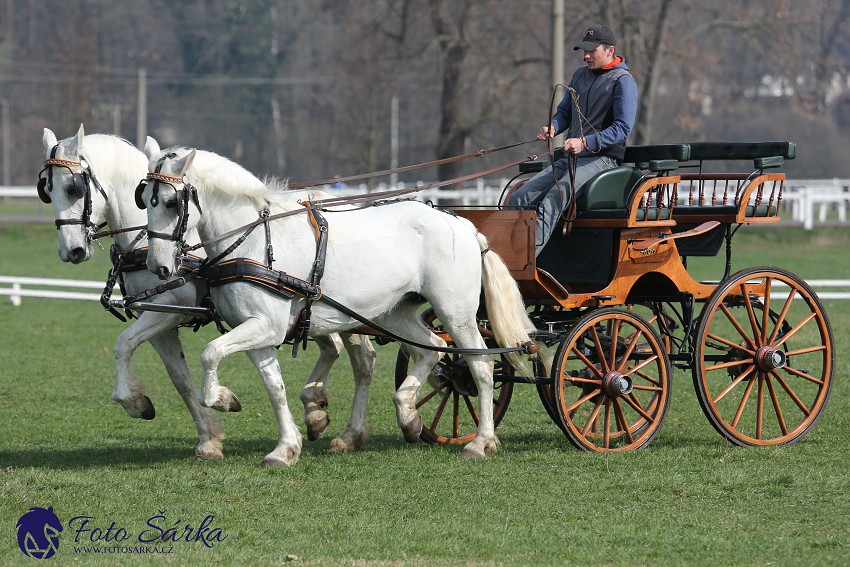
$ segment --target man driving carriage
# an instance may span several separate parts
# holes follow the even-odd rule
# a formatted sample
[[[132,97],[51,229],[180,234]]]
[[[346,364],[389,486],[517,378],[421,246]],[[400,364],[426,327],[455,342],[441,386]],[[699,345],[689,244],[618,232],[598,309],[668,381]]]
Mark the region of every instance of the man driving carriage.
[[[511,195],[508,202],[508,206],[537,208],[537,233],[536,252],[538,256],[551,236],[563,212],[570,204],[571,183],[570,166],[574,164],[573,179],[577,195],[582,189],[584,184],[598,172],[619,166],[624,157],[627,138],[633,128],[638,102],[637,85],[623,57],[615,54],[617,41],[612,30],[604,24],[590,26],[574,50],[582,50],[584,64],[574,72],[567,90],[550,123],[539,130],[538,139],[544,140],[565,132],[567,137],[563,144],[565,156],[554,163],[554,175],[551,167],[545,169],[523,185]]]

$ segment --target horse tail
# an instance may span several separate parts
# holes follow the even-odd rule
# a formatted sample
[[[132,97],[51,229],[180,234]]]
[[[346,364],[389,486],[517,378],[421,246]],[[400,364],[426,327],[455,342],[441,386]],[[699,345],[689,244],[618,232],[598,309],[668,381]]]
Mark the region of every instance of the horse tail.
[[[482,280],[487,311],[497,343],[504,347],[523,346],[531,341],[529,334],[536,329],[528,316],[519,288],[503,260],[498,254],[489,249],[486,237],[479,232],[477,236],[482,255],[483,272]],[[526,375],[531,375],[527,357],[520,352],[506,354],[508,359],[517,372]]]

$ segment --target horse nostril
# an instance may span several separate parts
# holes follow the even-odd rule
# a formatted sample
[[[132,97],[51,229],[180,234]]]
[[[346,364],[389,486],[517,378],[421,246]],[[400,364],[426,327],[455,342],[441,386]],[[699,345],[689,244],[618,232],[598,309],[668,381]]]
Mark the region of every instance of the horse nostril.
[[[161,279],[166,279],[170,277],[170,271],[167,266],[162,266],[157,269],[156,275]]]
[[[71,250],[70,259],[72,263],[80,263],[86,259],[86,250],[81,247],[77,247]]]

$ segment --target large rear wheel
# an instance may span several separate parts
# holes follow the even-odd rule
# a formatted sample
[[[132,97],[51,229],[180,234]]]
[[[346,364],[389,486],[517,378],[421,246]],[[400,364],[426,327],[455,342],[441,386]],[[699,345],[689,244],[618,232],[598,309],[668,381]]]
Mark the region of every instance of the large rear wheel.
[[[797,441],[815,425],[827,402],[832,386],[835,352],[832,332],[828,319],[818,298],[804,281],[788,271],[772,267],[753,267],[738,272],[721,283],[712,294],[702,311],[695,341],[694,385],[703,411],[716,430],[732,443],[743,446],[790,444]]]

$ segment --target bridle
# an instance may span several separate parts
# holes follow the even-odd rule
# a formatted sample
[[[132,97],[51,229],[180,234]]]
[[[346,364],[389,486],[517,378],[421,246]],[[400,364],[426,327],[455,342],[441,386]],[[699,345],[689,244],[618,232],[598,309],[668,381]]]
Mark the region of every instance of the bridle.
[[[161,183],[171,186],[178,197],[178,221],[172,234],[148,230],[148,238],[165,240],[183,244],[188,224],[190,198],[200,212],[200,207],[197,190],[194,186],[186,182],[184,178],[160,173],[165,158],[174,157],[170,154],[161,159],[154,172],[149,172],[145,178],[140,182],[135,191],[135,200],[138,207],[144,210],[147,206],[143,199],[142,194],[149,182],[153,182],[150,204],[155,207],[159,202],[159,187]],[[182,189],[178,189],[177,185],[183,185]]]
[[[53,188],[53,167],[65,167],[72,175],[72,184],[67,193],[77,199],[84,198],[83,210],[79,219],[56,219],[55,223],[57,230],[66,225],[80,225],[86,237],[87,244],[92,241],[94,235],[100,228],[105,227],[106,223],[96,226],[91,222],[92,208],[92,197],[91,188],[92,184],[100,192],[104,199],[108,199],[106,192],[92,172],[88,164],[81,158],[80,162],[55,157],[59,144],[55,144],[51,150],[50,157],[44,161],[44,167],[39,173],[39,180],[37,186],[37,190],[40,200],[49,205],[52,201],[50,194]],[[80,172],[75,172],[73,168],[79,168]]]

